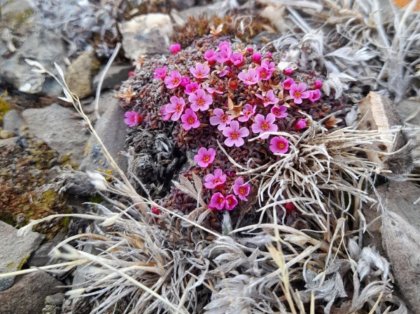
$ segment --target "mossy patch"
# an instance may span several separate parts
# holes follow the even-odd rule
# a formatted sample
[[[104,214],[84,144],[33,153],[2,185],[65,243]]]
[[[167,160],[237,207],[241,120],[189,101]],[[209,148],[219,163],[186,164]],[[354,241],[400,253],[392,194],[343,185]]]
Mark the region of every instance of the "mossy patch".
[[[8,145],[0,151],[0,190],[0,219],[12,225],[19,227],[34,219],[39,219],[57,213],[66,213],[71,210],[66,206],[65,200],[58,192],[57,187],[54,186],[53,180],[57,173],[57,168],[61,166],[57,153],[49,148],[45,143],[28,136],[18,138],[13,145]],[[56,219],[37,226],[36,231],[44,234],[49,238],[53,237],[56,233],[69,223]]]
[[[31,8],[27,8],[20,11],[18,10],[2,14],[2,7],[6,7],[8,5],[12,3],[12,1],[7,1],[7,2],[2,5],[4,6],[0,6],[0,16],[2,17],[1,21],[0,21],[2,25],[6,26],[12,30],[16,30],[25,25],[28,21],[34,14],[35,13],[33,9]]]

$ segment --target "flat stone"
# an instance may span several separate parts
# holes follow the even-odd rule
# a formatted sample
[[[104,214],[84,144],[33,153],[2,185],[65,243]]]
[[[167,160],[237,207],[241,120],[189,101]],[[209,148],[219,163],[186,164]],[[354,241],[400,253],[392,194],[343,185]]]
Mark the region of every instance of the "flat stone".
[[[124,172],[127,168],[127,163],[126,158],[121,153],[124,149],[124,145],[127,132],[127,128],[123,120],[124,112],[118,104],[118,101],[111,92],[103,95],[100,100],[100,107],[105,107],[106,111],[97,122],[95,128],[96,132],[102,140],[111,155]],[[85,150],[85,157],[80,168],[83,170],[102,170],[109,169],[109,165],[102,151],[101,147],[93,135],[92,135],[87,144]]]
[[[82,120],[78,118],[75,112],[67,108],[62,107],[56,104],[54,104],[47,107],[38,109],[28,109],[23,111],[22,115],[30,131],[36,136],[48,144],[48,145],[59,153],[64,155],[70,153],[73,160],[79,163],[83,158],[83,148],[89,136],[83,126]]]
[[[3,129],[7,131],[13,132],[17,134],[18,133],[20,128],[23,124],[24,122],[19,112],[18,111],[13,109],[13,110],[8,111],[3,118]]]
[[[395,279],[403,298],[406,302],[409,308],[415,313],[420,309],[420,254],[420,204],[413,204],[420,195],[420,188],[414,184],[409,182],[392,182],[379,188],[378,191],[382,203],[384,207],[384,212],[382,215],[382,226],[381,230],[383,247],[388,258],[391,263]]]
[[[114,89],[117,85],[119,85],[125,80],[129,77],[128,76],[129,71],[134,67],[127,65],[113,65],[108,70],[102,83],[102,90],[110,89]],[[101,72],[96,75],[93,82],[95,92],[100,81],[102,74],[103,69]]]
[[[63,291],[63,284],[50,275],[44,272],[38,271],[20,277],[13,286],[7,290],[0,293],[0,314],[35,314],[42,313],[45,303],[46,297]]]
[[[152,13],[150,14],[137,16],[130,20],[119,24],[119,28],[123,38],[122,41],[123,48],[125,52],[125,56],[130,59],[135,60],[142,55],[168,53],[168,48],[170,43],[169,39],[173,32],[173,27],[169,15],[158,13]]]
[[[18,236],[17,233],[18,230],[11,226],[1,221],[0,222],[0,273],[11,272],[19,270],[28,260],[32,252],[38,248],[44,236],[34,232],[30,232],[23,236]],[[13,285],[15,277],[8,277],[10,278],[0,279],[0,291],[7,289]],[[1,297],[0,298],[0,304],[2,304]]]
[[[92,86],[92,82],[94,74],[98,71],[100,64],[98,60],[97,60],[93,51],[88,51],[83,53],[74,60],[67,70],[65,76],[66,81],[71,91],[75,94],[81,99],[91,95],[93,91]]]

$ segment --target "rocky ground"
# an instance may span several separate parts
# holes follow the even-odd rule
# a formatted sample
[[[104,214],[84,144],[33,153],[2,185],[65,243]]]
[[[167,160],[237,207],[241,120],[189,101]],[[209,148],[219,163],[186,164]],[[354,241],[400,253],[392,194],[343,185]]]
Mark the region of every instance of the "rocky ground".
[[[62,216],[44,221],[24,236],[17,235],[17,230],[34,219],[40,219],[53,215],[87,213],[85,202],[101,202],[85,172],[97,170],[112,176],[112,170],[96,138],[91,135],[85,122],[71,105],[58,98],[63,91],[56,81],[44,74],[31,71],[32,67],[25,60],[37,61],[55,73],[54,62],[64,69],[66,81],[71,91],[79,97],[84,110],[93,122],[96,131],[122,170],[127,171],[128,164],[126,148],[134,140],[123,121],[124,111],[116,94],[122,83],[143,66],[145,59],[168,54],[168,46],[174,40],[187,47],[198,37],[217,31],[211,23],[201,25],[200,20],[193,23],[188,18],[203,14],[219,16],[211,21],[234,28],[239,27],[234,20],[221,17],[230,6],[246,3],[242,1],[167,0],[163,1],[64,1],[4,1],[0,1],[0,255],[0,274],[50,265],[49,251],[59,242],[82,231],[90,230],[87,221]],[[388,212],[378,218],[366,209],[371,244],[384,253],[392,266],[398,292],[414,313],[419,313],[420,280],[418,274],[420,270],[420,239],[419,186],[413,182],[389,181],[378,189],[379,198]],[[75,313],[64,297],[65,286],[79,283],[81,277],[73,267],[57,274],[41,271],[0,279],[0,313],[32,314],[85,313],[79,308]],[[237,36],[257,44],[268,43],[283,27],[271,12],[278,8],[269,1],[259,1],[257,7],[263,11],[256,23]],[[407,124],[414,127],[420,127],[419,96],[412,93],[392,102],[392,106]],[[413,174],[420,174],[420,156],[414,148],[409,167]],[[122,47],[114,62],[106,70],[106,64],[118,42]],[[102,92],[99,98],[95,98],[99,84]],[[420,142],[411,134],[412,141]]]

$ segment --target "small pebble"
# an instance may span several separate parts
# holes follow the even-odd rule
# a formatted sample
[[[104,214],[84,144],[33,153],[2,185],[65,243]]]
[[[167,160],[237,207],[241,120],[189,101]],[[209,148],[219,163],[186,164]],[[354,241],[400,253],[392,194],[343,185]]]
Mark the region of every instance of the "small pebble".
[[[7,139],[12,137],[15,136],[15,133],[10,131],[2,130],[0,132],[0,138],[3,139]]]

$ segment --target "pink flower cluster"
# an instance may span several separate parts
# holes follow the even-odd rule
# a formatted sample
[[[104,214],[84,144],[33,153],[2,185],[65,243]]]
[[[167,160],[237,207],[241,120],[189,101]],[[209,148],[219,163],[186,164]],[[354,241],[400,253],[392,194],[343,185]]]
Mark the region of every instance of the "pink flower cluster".
[[[299,79],[295,69],[287,68],[282,71],[276,67],[275,59],[271,53],[257,51],[252,47],[233,47],[229,41],[221,41],[216,48],[202,51],[202,59],[186,68],[182,66],[162,66],[154,70],[154,79],[159,80],[165,85],[170,100],[159,109],[163,121],[178,121],[184,132],[192,132],[196,129],[202,130],[205,134],[217,133],[226,147],[236,149],[247,145],[250,138],[258,137],[257,141],[274,157],[289,153],[290,143],[286,136],[279,136],[277,132],[301,132],[308,127],[308,121],[300,112],[301,108],[309,108],[321,100],[322,80],[314,79],[309,85]],[[241,177],[234,178],[219,166],[215,166],[217,151],[214,147],[200,147],[194,159],[203,176],[204,186],[209,193],[208,208],[219,210],[232,210],[242,201],[246,201],[252,186]],[[175,44],[170,47],[171,54],[177,54],[182,48]]]
[[[228,188],[228,176],[221,168],[217,168],[213,171],[204,176],[204,187],[208,190],[212,192],[208,206],[212,209],[219,210],[233,210],[239,203],[238,199],[243,201],[247,201],[247,198],[251,191],[251,184],[244,182],[243,177],[238,177],[230,188]],[[213,148],[200,147],[194,158],[195,163],[202,168],[209,168],[215,160],[216,154],[216,150]],[[215,189],[218,192],[214,192]]]

